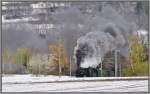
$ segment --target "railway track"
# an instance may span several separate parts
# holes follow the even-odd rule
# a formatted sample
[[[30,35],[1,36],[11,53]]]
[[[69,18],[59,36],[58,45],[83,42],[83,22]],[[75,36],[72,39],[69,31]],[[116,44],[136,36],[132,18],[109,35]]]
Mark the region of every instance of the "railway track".
[[[143,77],[81,77],[81,78],[61,76],[62,77],[56,76],[37,76],[37,77],[30,75],[3,75],[2,80],[2,92],[137,92],[147,92],[148,90],[148,78],[147,76]]]
[[[2,87],[2,91],[5,92],[148,92],[148,80],[124,80],[120,81],[116,80],[117,81],[99,81],[91,82],[93,81],[75,82],[62,82],[44,83],[33,83],[19,84],[3,84]]]
[[[19,82],[4,82],[2,81],[3,84],[30,84],[31,83],[33,84],[36,83],[34,84],[39,83],[59,83],[74,82],[94,82],[109,81],[132,81],[139,80],[137,81],[144,80],[148,80],[148,77],[94,77],[90,78],[92,77],[86,77],[88,78],[81,77],[83,78],[76,78],[62,79],[61,78],[56,80],[50,81],[41,81],[37,82],[39,81],[33,81],[21,82],[17,81]]]

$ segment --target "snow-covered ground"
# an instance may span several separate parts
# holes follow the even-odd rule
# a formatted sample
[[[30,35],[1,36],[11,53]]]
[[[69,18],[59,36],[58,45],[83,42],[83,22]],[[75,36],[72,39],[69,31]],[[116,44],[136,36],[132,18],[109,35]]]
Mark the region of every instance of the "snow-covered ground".
[[[144,79],[147,77],[136,77],[134,81],[132,77],[124,77],[125,78],[119,77],[120,78],[112,77],[100,77],[84,78],[80,78],[65,76],[60,76],[62,77],[56,76],[38,76],[38,77],[30,75],[11,75],[7,76],[3,76],[2,79],[2,92],[148,92],[148,80]],[[118,80],[120,79],[128,79],[126,80]],[[144,80],[137,80],[139,79],[143,78],[142,79]],[[117,80],[112,80],[114,79],[119,79]],[[76,81],[77,82],[72,82],[72,81]],[[106,79],[105,81],[103,80]],[[130,80],[131,79],[133,80]],[[59,81],[61,82],[58,82]]]

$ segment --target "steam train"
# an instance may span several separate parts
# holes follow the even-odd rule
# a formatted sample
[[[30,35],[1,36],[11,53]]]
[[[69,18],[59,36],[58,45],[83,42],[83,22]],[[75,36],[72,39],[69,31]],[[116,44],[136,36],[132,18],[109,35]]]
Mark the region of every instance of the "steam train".
[[[76,77],[98,77],[98,68],[100,67],[94,68],[90,67],[86,68],[83,68],[80,66],[81,62],[85,55],[82,48],[82,51],[78,49],[76,52],[76,56],[75,54],[76,58],[77,68],[76,73]]]
[[[123,37],[120,32],[119,34],[118,32],[116,29],[117,29],[113,24],[109,24],[111,25],[106,26],[103,32],[90,32],[86,34],[87,35],[81,37],[77,40],[77,44],[74,50],[75,53],[74,53],[77,65],[76,76],[79,77],[87,76],[88,77],[94,77],[98,76],[99,71],[101,62],[103,59],[103,62],[104,62],[105,57],[108,52],[108,54],[110,53],[115,53],[115,50],[119,48],[117,47],[123,47],[125,42],[125,39],[120,39],[122,38],[118,36],[122,36]],[[113,62],[111,63],[103,63],[103,67],[104,65],[103,70],[105,66],[109,68],[105,68],[106,71],[113,71],[114,73],[114,64]],[[119,39],[122,41],[115,41]],[[112,54],[112,58],[114,55]],[[113,61],[115,60],[111,60],[109,61]],[[107,69],[109,70],[106,70]]]

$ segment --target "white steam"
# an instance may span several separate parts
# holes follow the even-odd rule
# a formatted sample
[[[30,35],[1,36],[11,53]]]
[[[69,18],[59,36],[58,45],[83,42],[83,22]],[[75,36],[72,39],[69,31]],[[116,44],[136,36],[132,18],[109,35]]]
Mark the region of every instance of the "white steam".
[[[84,58],[84,62],[83,60],[84,63],[81,63],[81,67],[85,68],[92,67],[97,67],[98,63],[96,58],[94,57],[90,58]],[[92,62],[92,63],[91,64],[91,62]]]

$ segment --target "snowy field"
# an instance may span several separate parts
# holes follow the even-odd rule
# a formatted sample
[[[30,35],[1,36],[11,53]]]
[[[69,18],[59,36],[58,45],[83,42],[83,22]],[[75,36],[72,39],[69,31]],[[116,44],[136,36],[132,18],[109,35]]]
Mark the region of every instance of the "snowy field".
[[[57,77],[59,76],[38,76],[38,77],[30,75],[11,75],[7,76],[3,76],[2,79],[2,92],[148,92],[148,82],[147,77],[136,77],[135,80],[131,77],[118,77],[120,78],[112,77],[100,77],[84,78],[80,78],[65,76]],[[115,79],[117,80],[112,80]],[[125,80],[120,80],[123,79]],[[138,80],[141,79],[143,80]],[[76,82],[73,82],[74,81]]]

